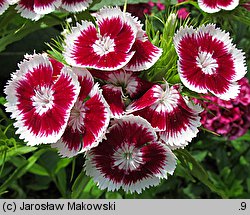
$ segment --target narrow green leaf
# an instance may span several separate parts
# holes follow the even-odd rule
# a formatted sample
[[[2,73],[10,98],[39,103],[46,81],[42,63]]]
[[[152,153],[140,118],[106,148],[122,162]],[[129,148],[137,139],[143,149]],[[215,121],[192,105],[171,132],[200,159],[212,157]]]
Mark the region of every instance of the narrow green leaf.
[[[7,102],[5,98],[4,97],[0,97],[0,104],[3,105]]]
[[[0,157],[0,165],[2,165],[4,161],[5,162],[9,160],[13,157],[20,155],[26,154],[30,152],[32,152],[38,149],[36,148],[38,147],[24,146],[18,146],[16,147],[9,148],[6,154],[6,158],[4,160],[4,157]]]
[[[24,175],[34,164],[46,150],[47,149],[41,149],[33,154],[27,161],[27,162],[15,170],[13,174],[0,186],[0,193],[4,191],[16,180]]]
[[[118,192],[106,192],[105,194],[105,198],[108,199],[123,199],[122,195]]]
[[[220,189],[210,182],[209,177],[207,173],[203,168],[194,158],[187,150],[183,149],[179,149],[175,151],[177,156],[180,161],[181,159],[181,164],[184,165],[185,168],[189,168],[188,169],[192,175],[209,188],[210,188],[210,190],[216,193],[222,197],[223,198],[227,198],[227,197],[224,191]]]
[[[90,180],[90,177],[86,176],[85,172],[83,170],[78,176],[74,182],[73,186],[72,184],[72,189],[71,198],[75,199],[79,198],[79,197]]]
[[[69,165],[72,161],[74,159],[70,158],[63,158],[61,159],[57,162],[57,164],[55,170],[55,174],[56,174],[62,169]]]
[[[63,198],[67,198],[67,177],[65,169],[59,169],[61,170],[57,173],[56,178],[57,183],[56,183],[61,194]]]

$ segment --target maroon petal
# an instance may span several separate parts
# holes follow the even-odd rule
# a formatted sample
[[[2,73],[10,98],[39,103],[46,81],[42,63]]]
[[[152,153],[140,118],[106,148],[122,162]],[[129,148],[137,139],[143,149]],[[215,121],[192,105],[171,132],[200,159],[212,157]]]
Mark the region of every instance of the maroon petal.
[[[175,156],[174,155],[169,148],[160,143],[156,142],[157,137],[153,129],[147,121],[140,117],[130,116],[124,116],[114,124],[110,129],[106,139],[95,148],[91,149],[91,151],[87,153],[86,162],[86,174],[94,178],[93,179],[98,185],[101,190],[106,188],[110,191],[118,190],[120,188],[124,189],[127,192],[136,192],[140,193],[143,189],[159,184],[161,178],[166,178],[168,173],[173,174],[176,164]]]
[[[74,68],[73,66],[73,72],[78,75],[78,80],[80,84],[81,88],[79,95],[79,100],[83,101],[84,100],[88,97],[90,93],[93,88],[94,84],[94,80],[92,75],[91,75],[87,69],[81,68]]]
[[[162,50],[159,48],[153,45],[148,39],[146,35],[144,35],[144,38],[140,39],[136,39],[135,43],[133,44],[132,51],[135,51],[135,53],[131,60],[129,62],[125,67],[126,70],[137,71],[139,71],[148,69],[153,66],[160,57],[162,53]]]
[[[71,114],[69,119],[67,128],[61,139],[57,143],[50,145],[54,148],[57,148],[62,156],[67,157],[71,157],[76,155],[76,154],[84,152],[98,145],[100,141],[104,138],[109,123],[110,117],[110,112],[107,104],[102,95],[98,85],[95,85],[89,94],[89,98],[87,101],[78,99],[71,111]],[[82,85],[82,89],[83,87],[86,85]],[[85,81],[87,82],[87,78]]]
[[[68,119],[69,119],[70,111],[74,104],[79,93],[79,85],[77,78],[68,67],[64,67],[56,80],[53,80],[53,68],[47,55],[35,55],[22,62],[19,66],[20,70],[12,75],[12,80],[8,82],[5,91],[7,98],[6,111],[11,112],[12,113],[11,117],[16,119],[14,126],[19,129],[15,133],[20,134],[20,138],[28,142],[29,145],[34,145],[42,143],[54,143],[61,137],[66,127]]]
[[[136,100],[130,104],[127,108],[127,111],[128,113],[136,111],[143,109],[152,105],[158,101],[162,93],[162,89],[159,85],[155,85],[147,91],[142,97],[137,100]]]
[[[125,105],[123,101],[123,97],[124,97],[122,92],[122,88],[121,87],[117,87],[110,84],[109,84],[102,86],[103,91],[103,95],[107,102],[110,108],[112,118],[113,117],[119,117],[123,115],[125,110]]]
[[[86,10],[90,5],[93,1],[91,0],[62,0],[62,2],[61,7],[70,12],[78,12]]]

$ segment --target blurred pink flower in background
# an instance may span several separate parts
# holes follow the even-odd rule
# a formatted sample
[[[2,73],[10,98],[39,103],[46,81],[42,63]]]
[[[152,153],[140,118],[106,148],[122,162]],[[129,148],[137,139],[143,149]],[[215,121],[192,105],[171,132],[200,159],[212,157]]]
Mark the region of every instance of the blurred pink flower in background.
[[[189,14],[190,14],[187,8],[181,8],[177,11],[177,15],[179,19],[184,19],[188,18]]]
[[[148,3],[129,4],[127,6],[127,12],[131,13],[132,15],[137,17],[142,20],[145,18],[145,14],[151,15],[149,14],[151,14],[154,7],[156,6],[157,10],[160,11],[165,10],[165,5],[158,0],[158,1],[159,2],[155,3],[150,0],[150,1],[148,1]]]
[[[205,110],[201,114],[201,122],[203,126],[207,129],[215,132],[229,139],[229,140],[233,140],[245,134],[250,127],[250,86],[249,82],[247,78],[243,78],[239,81],[239,85],[241,85],[241,89],[239,95],[234,99],[228,101],[224,101],[214,96],[210,95],[203,96],[212,102],[205,101],[201,102],[203,105]]]
[[[177,15],[179,19],[184,19],[188,18],[189,14],[190,14],[188,9],[185,7],[183,7],[177,10]],[[185,0],[178,0],[178,3],[181,3],[187,1]]]

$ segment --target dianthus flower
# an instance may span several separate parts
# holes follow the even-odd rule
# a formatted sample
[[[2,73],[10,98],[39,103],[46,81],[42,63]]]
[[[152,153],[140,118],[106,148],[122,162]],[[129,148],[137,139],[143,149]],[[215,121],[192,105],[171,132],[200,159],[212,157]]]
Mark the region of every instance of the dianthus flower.
[[[70,34],[66,35],[64,56],[68,64],[79,67],[86,67],[101,70],[116,70],[124,67],[127,70],[134,71],[138,71],[150,68],[158,59],[161,55],[161,49],[158,48],[151,44],[142,28],[142,26],[139,21],[128,13],[123,13],[119,8],[115,7],[116,8],[104,8],[95,14],[97,21],[98,30],[92,22],[85,21],[72,28],[72,32]]]
[[[182,147],[186,146],[198,132],[198,128],[201,124],[199,114],[202,110],[199,105],[195,105],[190,101],[185,100],[180,93],[180,85],[175,85],[170,88],[167,82],[165,85],[155,85],[145,93],[142,97],[135,101],[130,104],[127,108],[127,112],[135,115],[139,115],[145,119],[156,129],[161,140],[168,145],[173,148]]]
[[[221,99],[228,100],[237,96],[239,92],[239,86],[237,83],[246,73],[245,57],[243,52],[235,47],[232,43],[232,39],[230,39],[229,34],[217,28],[212,24],[208,24],[208,25],[200,27],[196,30],[191,27],[181,27],[174,37],[174,42],[177,53],[179,57],[178,64],[178,69],[181,80],[184,85],[191,90],[200,93],[206,93],[209,91]]]
[[[28,142],[29,145],[34,145],[44,143],[54,143],[61,137],[66,127],[70,114],[71,109],[74,105],[80,90],[79,84],[76,76],[69,67],[56,63],[45,54],[34,54],[19,64],[19,70],[12,74],[12,79],[7,84],[5,88],[5,93],[7,96],[6,111],[11,113],[11,118],[17,119],[14,125],[17,129],[16,133],[20,134],[20,138]]]
[[[176,160],[175,156],[167,146],[157,141],[157,136],[154,130],[146,120],[138,116],[128,115],[130,116],[124,116],[114,122],[106,136],[107,138],[96,147],[87,152],[85,170],[86,168],[86,174],[92,177],[100,189],[108,188],[108,191],[113,191],[121,188],[127,192],[135,192],[140,193],[146,188],[160,184],[160,179],[167,178],[167,173],[173,174],[176,164]]]
[[[112,117],[119,117],[125,114],[125,110],[127,105],[134,99],[138,98],[150,88],[153,84],[138,77],[138,72],[127,71],[123,69],[119,69],[119,70],[103,72],[96,70],[90,70],[91,74],[96,78],[105,83],[102,87],[104,97],[110,107]]]
[[[73,72],[78,75],[78,80],[80,84],[81,88],[79,95],[71,111],[67,126],[65,131],[60,139],[57,143],[50,145],[54,148],[58,148],[61,155],[66,157],[70,157],[74,156],[79,153],[85,152],[93,147],[97,146],[102,139],[105,135],[108,125],[109,125],[110,115],[109,107],[103,96],[98,84],[94,84],[93,76],[85,69],[73,68]]]

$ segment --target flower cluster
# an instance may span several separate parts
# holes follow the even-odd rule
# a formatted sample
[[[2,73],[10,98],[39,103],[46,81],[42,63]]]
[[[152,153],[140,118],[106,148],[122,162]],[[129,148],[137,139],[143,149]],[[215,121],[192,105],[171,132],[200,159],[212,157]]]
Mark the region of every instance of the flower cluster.
[[[201,113],[201,122],[204,127],[221,135],[229,139],[229,140],[233,140],[241,136],[246,133],[250,126],[250,85],[247,78],[244,78],[239,81],[241,88],[239,95],[236,98],[229,101],[224,101],[214,96],[207,95],[203,97],[209,101],[200,101],[198,102],[204,106],[205,111]]]
[[[122,188],[127,192],[140,192],[146,188],[160,183],[160,179],[167,178],[167,174],[173,174],[176,166],[176,158],[171,150],[186,147],[199,132],[201,107],[182,94],[182,87],[180,83],[172,85],[162,79],[157,83],[153,83],[141,78],[140,74],[154,65],[162,55],[162,50],[151,43],[142,27],[141,22],[129,13],[123,12],[117,7],[111,8],[105,7],[94,14],[96,22],[83,21],[65,35],[63,56],[67,65],[57,61],[46,54],[27,55],[25,60],[19,64],[19,69],[12,76],[5,89],[7,97],[6,109],[16,121],[14,125],[17,129],[16,133],[30,145],[46,143],[57,149],[62,156],[71,157],[83,152],[86,154],[85,170],[87,175],[91,176],[101,189],[107,189],[113,191]],[[173,39],[176,50],[179,57],[178,66],[179,74],[184,85],[190,89],[199,93],[211,92],[217,96],[226,99],[237,97],[239,87],[237,83],[244,75],[246,71],[244,54],[232,45],[229,35],[212,25],[206,25],[196,30],[191,27],[181,28],[176,34]]]
[[[0,0],[0,15],[10,6],[8,5],[17,4],[16,9],[21,15],[21,16],[29,19],[36,20],[40,19],[43,15],[50,13],[57,9],[62,9],[71,12],[79,12],[87,9],[92,2],[92,0],[45,0],[47,1],[36,0],[30,1],[32,0]]]

